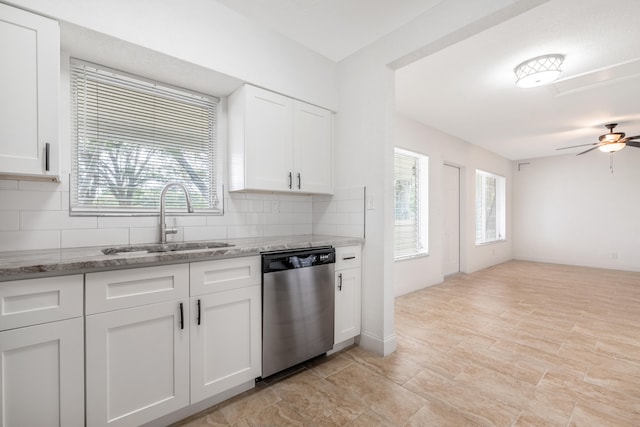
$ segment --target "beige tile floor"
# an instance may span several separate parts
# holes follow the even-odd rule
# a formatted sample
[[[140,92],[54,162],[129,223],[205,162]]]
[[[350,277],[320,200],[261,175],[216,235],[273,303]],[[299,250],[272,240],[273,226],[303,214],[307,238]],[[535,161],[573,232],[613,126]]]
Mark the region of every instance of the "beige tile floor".
[[[384,359],[357,347],[307,364],[295,374],[278,381],[258,384],[256,388],[177,424],[183,426],[593,426],[640,426],[640,273],[636,273],[514,261],[467,275],[457,275],[441,284],[398,298],[395,303],[398,350]]]

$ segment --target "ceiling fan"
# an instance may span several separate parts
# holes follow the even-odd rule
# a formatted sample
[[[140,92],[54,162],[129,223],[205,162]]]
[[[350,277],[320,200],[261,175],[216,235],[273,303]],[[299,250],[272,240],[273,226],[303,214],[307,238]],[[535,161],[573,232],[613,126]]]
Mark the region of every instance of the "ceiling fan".
[[[640,141],[634,141],[640,139],[640,135],[625,137],[625,133],[612,131],[618,124],[614,123],[604,125],[610,132],[599,136],[599,142],[588,144],[584,144],[559,148],[556,150],[561,150],[579,147],[590,146],[594,146],[576,155],[584,154],[596,149],[596,148],[603,152],[611,153],[619,151],[628,146],[640,148]]]

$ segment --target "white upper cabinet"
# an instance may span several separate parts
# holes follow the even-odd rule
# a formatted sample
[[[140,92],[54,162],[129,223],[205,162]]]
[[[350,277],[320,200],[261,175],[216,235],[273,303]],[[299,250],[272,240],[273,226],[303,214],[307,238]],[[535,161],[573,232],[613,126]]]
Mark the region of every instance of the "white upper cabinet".
[[[327,110],[249,85],[245,85],[229,97],[229,191],[254,190],[328,194],[332,193],[332,113]]]
[[[56,181],[59,179],[59,142],[58,127],[60,59],[60,44],[59,27],[56,21],[2,4],[0,4],[0,55],[2,62],[0,69],[0,176],[7,175]]]
[[[328,194],[332,193],[332,119],[330,111],[298,101],[293,102],[293,123],[295,144],[294,149],[293,162],[296,176],[294,181],[295,189],[309,193],[317,193]]]

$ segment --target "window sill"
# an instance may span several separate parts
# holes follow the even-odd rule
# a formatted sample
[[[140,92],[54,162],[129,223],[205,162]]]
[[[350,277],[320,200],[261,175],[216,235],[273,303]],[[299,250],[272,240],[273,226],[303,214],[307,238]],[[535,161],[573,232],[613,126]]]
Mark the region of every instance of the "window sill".
[[[430,253],[427,252],[423,253],[418,253],[394,258],[394,262],[409,260],[420,258],[428,257]]]
[[[490,242],[476,243],[475,245],[476,247],[483,246],[498,244],[505,243],[507,242],[506,239],[499,239],[501,240],[488,241]]]

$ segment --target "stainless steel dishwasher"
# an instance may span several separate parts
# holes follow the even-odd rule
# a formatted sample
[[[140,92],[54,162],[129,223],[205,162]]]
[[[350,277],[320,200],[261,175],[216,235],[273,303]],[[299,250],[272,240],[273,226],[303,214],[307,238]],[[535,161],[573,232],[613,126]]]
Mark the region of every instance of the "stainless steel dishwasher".
[[[262,258],[263,282],[262,288],[263,320],[262,376],[266,377],[329,351],[334,345],[334,282],[335,250],[331,247],[263,253]]]

